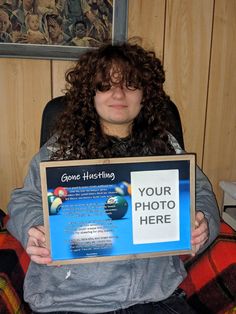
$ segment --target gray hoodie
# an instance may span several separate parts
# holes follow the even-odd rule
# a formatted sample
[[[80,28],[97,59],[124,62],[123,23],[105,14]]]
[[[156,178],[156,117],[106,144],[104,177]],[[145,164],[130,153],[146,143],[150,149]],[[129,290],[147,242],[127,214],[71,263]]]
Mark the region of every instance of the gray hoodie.
[[[170,296],[187,275],[184,266],[179,256],[163,256],[165,257],[148,258],[120,261],[81,264],[65,265],[59,267],[42,265],[31,262],[26,275],[24,286],[24,297],[34,311],[44,312],[57,311],[72,311],[86,313],[101,313],[129,307],[137,303],[153,302],[165,299]],[[51,153],[47,143],[32,160],[23,187],[13,191],[8,209],[10,217],[7,227],[11,234],[21,242],[26,249],[28,239],[27,231],[33,226],[43,225],[43,215],[39,166],[40,161],[49,160]],[[199,251],[203,251],[217,236],[219,229],[219,214],[217,204],[210,184],[207,178],[197,166],[196,171],[196,209],[204,212],[209,224],[209,239]],[[183,152],[174,138],[170,135],[170,140],[177,153]]]

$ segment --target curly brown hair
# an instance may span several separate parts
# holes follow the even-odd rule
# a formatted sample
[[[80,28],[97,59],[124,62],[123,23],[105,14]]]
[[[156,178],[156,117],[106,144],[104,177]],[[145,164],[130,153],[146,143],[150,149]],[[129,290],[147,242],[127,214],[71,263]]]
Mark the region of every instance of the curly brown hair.
[[[53,154],[51,158],[55,160],[60,159],[80,159],[103,158],[122,156],[132,156],[174,154],[174,150],[168,140],[168,108],[169,96],[167,96],[163,88],[165,77],[162,65],[160,61],[152,51],[147,51],[135,44],[122,43],[114,45],[109,44],[86,52],[82,55],[74,68],[69,70],[66,74],[66,79],[68,86],[65,94],[67,106],[60,119],[56,130],[57,134],[56,150]],[[94,102],[94,97],[97,90],[102,91],[108,90],[112,83],[111,70],[114,66],[119,69],[119,83],[116,78],[115,84],[124,84],[129,88],[138,88],[143,90],[142,108],[140,112],[133,122],[130,136],[125,139],[119,139],[104,134],[101,127],[99,117],[95,109]]]

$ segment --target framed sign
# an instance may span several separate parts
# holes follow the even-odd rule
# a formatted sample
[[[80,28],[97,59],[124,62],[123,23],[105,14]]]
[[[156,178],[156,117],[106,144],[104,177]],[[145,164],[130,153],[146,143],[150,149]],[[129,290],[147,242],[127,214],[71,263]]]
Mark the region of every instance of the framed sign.
[[[52,264],[119,260],[125,259],[184,254],[192,252],[191,243],[191,230],[193,226],[193,214],[195,210],[195,155],[191,154],[154,157],[138,157],[71,161],[57,161],[41,162],[40,167],[44,216],[44,222],[46,231],[47,247],[51,250]]]
[[[33,1],[14,1],[2,0],[0,3],[0,29],[0,56],[5,57],[21,57],[47,59],[78,59],[79,55],[89,48],[97,48],[105,42],[108,43],[119,41],[123,41],[126,39],[127,29],[128,0],[81,1],[31,0]]]

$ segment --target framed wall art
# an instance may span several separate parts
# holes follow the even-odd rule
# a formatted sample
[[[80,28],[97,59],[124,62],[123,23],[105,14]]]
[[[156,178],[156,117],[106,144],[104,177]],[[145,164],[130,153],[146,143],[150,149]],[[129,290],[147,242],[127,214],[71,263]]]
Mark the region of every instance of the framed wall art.
[[[105,0],[101,1],[97,0],[0,0],[0,57],[18,57],[48,59],[78,59],[78,56],[87,49],[99,47],[102,43],[119,42],[126,40],[127,26],[128,0]]]
[[[195,155],[191,154],[154,157],[138,157],[67,161],[55,161],[41,162],[40,166],[43,206],[47,245],[51,252],[52,264],[100,262],[105,261],[192,253],[191,231],[194,226],[193,222],[195,209]]]

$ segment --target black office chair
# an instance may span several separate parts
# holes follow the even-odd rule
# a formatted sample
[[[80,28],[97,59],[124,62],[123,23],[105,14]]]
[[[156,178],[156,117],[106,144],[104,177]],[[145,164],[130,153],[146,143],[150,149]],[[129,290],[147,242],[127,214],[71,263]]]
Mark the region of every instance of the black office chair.
[[[54,98],[47,103],[43,111],[42,117],[41,128],[40,143],[40,147],[44,145],[46,142],[52,135],[55,123],[59,114],[63,112],[63,111],[66,107],[65,98],[64,96],[62,96]]]
[[[40,147],[51,137],[53,130],[55,122],[58,116],[66,107],[65,96],[61,96],[53,99],[48,102],[45,107],[43,113],[42,117],[41,132],[40,143]],[[168,131],[175,137],[182,148],[184,149],[184,142],[183,137],[182,126],[180,117],[179,112],[175,104],[171,101],[169,101],[169,106],[171,114],[170,125]]]

